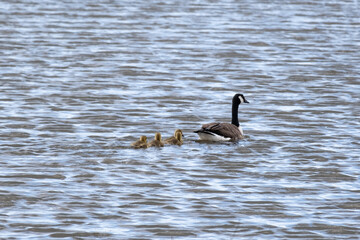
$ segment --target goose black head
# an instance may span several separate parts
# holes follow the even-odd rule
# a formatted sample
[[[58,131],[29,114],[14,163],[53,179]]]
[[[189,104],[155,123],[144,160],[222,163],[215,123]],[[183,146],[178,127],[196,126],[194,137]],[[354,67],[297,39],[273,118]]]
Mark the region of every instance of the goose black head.
[[[249,103],[245,98],[243,94],[235,94],[233,98],[233,103],[239,104],[244,103]]]

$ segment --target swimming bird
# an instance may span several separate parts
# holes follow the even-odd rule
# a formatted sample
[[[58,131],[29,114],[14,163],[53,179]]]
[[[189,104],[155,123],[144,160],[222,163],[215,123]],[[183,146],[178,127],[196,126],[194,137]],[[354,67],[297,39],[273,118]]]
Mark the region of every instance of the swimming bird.
[[[166,139],[165,141],[164,139],[164,143],[167,144],[174,144],[174,142],[177,143],[177,141],[181,141],[182,144],[183,140],[182,139],[183,135],[182,130],[178,129],[176,129],[174,133],[174,136],[171,137]],[[179,139],[176,137],[178,132],[180,133],[180,139]]]
[[[156,132],[155,135],[154,141],[153,139],[151,142],[149,142],[147,146],[150,147],[163,147],[164,145],[164,144],[161,140],[161,134],[158,132]]]
[[[179,129],[178,128],[175,132],[174,136],[169,138],[164,141],[166,144],[177,145],[181,146],[183,142],[183,138],[182,140],[183,135],[181,130]]]
[[[140,136],[140,139],[135,142],[134,142],[130,145],[135,148],[147,148],[147,137],[145,136]]]
[[[193,132],[198,133],[200,140],[215,141],[236,141],[244,138],[243,132],[238,120],[238,108],[241,103],[249,103],[245,98],[243,94],[235,94],[232,100],[232,123],[212,123],[204,124],[200,130],[195,131]]]

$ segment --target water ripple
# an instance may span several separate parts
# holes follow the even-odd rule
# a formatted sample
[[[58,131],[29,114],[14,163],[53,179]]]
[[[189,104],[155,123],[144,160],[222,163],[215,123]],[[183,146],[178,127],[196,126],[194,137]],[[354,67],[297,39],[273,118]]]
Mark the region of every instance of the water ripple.
[[[4,239],[100,238],[113,239],[161,239],[165,238],[228,239],[248,238],[261,239],[357,239],[360,234],[358,197],[359,191],[359,83],[359,5],[357,1],[206,1],[187,2],[159,1],[113,1],[103,0],[95,2],[18,0],[2,2],[0,8],[0,112],[0,147],[2,160],[0,164],[0,232]],[[243,141],[236,143],[206,143],[199,141],[193,132],[206,122],[231,120],[231,98],[235,92],[243,92],[251,104],[239,106],[239,119],[246,135]],[[182,129],[185,136],[184,146],[170,146],[160,149],[132,149],[129,144],[145,134],[150,140],[158,130],[168,138],[176,128]]]

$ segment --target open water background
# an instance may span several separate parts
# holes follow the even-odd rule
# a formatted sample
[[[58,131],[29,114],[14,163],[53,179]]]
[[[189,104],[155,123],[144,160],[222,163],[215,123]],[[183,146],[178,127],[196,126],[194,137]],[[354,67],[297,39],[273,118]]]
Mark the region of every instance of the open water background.
[[[62,1],[0,0],[0,239],[278,239],[360,239],[360,160],[360,16],[359,2],[355,0],[329,1],[232,0],[209,1],[132,0]],[[215,121],[231,122],[231,97],[238,92],[244,94],[250,103],[239,106],[239,117],[247,138],[237,143],[201,143],[193,132],[204,123]],[[171,136],[176,128],[184,129],[185,143],[180,147],[171,146],[160,149],[133,150],[128,146],[142,134],[151,139],[157,130],[165,137]]]

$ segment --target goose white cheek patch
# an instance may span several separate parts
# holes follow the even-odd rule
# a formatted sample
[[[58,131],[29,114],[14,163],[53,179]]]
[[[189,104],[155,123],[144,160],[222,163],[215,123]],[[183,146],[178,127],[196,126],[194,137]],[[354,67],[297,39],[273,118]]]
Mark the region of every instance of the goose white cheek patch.
[[[242,96],[239,96],[239,99],[241,103],[244,103],[245,102]]]

